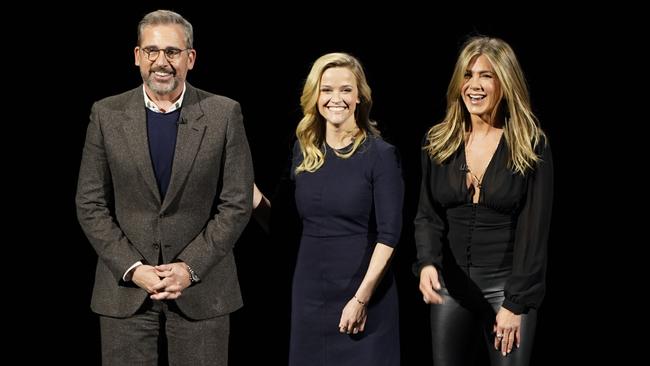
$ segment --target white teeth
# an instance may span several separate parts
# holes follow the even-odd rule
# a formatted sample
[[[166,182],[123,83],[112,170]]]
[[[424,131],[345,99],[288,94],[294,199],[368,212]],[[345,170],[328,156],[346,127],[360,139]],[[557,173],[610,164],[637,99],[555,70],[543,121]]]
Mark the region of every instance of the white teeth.
[[[161,76],[166,76],[171,74],[172,73],[164,72],[155,72],[156,75]]]
[[[345,109],[344,107],[328,107],[328,109],[336,111],[341,111]]]

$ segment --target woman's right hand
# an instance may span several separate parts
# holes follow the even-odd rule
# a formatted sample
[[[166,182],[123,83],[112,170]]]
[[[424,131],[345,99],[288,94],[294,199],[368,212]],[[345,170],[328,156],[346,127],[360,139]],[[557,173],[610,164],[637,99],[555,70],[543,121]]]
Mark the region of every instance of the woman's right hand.
[[[420,278],[419,289],[423,295],[423,299],[425,303],[430,304],[442,304],[443,300],[441,296],[438,292],[441,288],[440,282],[439,281],[437,269],[432,265],[423,266],[420,272]]]

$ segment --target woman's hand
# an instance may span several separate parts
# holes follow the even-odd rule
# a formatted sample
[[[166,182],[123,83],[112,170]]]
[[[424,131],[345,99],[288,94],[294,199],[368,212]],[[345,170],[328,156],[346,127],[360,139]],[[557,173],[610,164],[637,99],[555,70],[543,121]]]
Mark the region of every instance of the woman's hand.
[[[494,345],[496,350],[501,349],[502,355],[505,356],[511,352],[514,345],[519,347],[520,343],[520,339],[521,315],[517,315],[506,309],[501,307],[497,314],[493,330],[495,333]]]
[[[343,310],[339,324],[339,329],[340,333],[353,334],[364,331],[367,318],[367,312],[366,305],[354,297],[349,300]]]
[[[439,281],[437,269],[432,265],[427,265],[422,268],[420,272],[420,278],[419,289],[423,295],[423,299],[426,304],[442,304],[443,300],[441,296],[438,292],[441,288],[440,282]]]

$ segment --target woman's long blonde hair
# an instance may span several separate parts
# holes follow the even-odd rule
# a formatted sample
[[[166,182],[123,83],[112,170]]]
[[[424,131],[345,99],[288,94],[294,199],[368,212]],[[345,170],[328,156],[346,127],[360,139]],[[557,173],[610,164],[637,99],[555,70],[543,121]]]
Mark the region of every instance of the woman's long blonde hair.
[[[503,118],[504,136],[509,148],[509,166],[513,171],[523,174],[534,168],[540,159],[535,152],[537,145],[545,136],[536,117],[532,112],[527,84],[519,63],[511,47],[502,39],[481,36],[471,38],[465,43],[459,55],[447,92],[447,108],[446,115],[441,123],[435,125],[427,132],[427,144],[424,148],[435,162],[440,164],[453,155],[462,144],[465,134],[471,127],[470,115],[463,102],[462,89],[465,74],[471,62],[480,55],[484,55],[489,61],[501,86],[501,94],[492,115],[493,118]]]
[[[360,103],[356,106],[355,117],[358,131],[349,131],[354,134],[352,149],[346,153],[334,152],[339,156],[345,158],[352,156],[362,142],[363,143],[368,135],[376,136],[380,135],[375,122],[370,120],[369,116],[372,105],[371,91],[361,64],[357,58],[345,53],[330,53],[322,56],[315,61],[306,79],[301,97],[301,105],[304,115],[296,129],[296,135],[298,139],[303,159],[301,163],[296,169],[296,174],[303,171],[314,172],[320,168],[324,163],[325,154],[321,147],[324,143],[326,121],[319,112],[318,105],[321,77],[325,70],[336,67],[344,67],[350,70],[356,78]]]

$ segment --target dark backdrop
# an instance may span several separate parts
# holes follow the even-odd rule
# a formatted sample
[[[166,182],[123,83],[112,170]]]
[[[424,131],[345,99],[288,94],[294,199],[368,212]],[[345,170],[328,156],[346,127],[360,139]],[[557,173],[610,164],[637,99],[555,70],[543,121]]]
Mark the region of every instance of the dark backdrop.
[[[374,106],[372,113],[386,139],[398,147],[402,155],[406,194],[403,235],[393,262],[400,296],[401,338],[403,365],[431,365],[428,314],[410,267],[415,258],[412,220],[415,213],[419,180],[419,145],[424,132],[444,115],[446,89],[459,47],[468,35],[477,33],[504,38],[515,49],[529,83],[534,109],[553,146],[556,173],[554,213],[550,238],[547,297],[540,311],[533,365],[545,365],[556,360],[558,346],[569,358],[578,357],[576,332],[567,332],[567,328],[584,330],[587,321],[576,316],[582,289],[588,275],[575,270],[576,264],[586,260],[576,242],[583,234],[576,228],[568,197],[577,158],[573,141],[579,140],[581,121],[575,118],[574,100],[577,92],[569,86],[588,30],[573,25],[573,15],[553,14],[554,18],[498,15],[483,9],[381,9],[381,15],[347,9],[345,5],[323,4],[321,8],[289,16],[286,10],[259,7],[215,10],[206,6],[171,6],[194,24],[197,61],[187,80],[194,86],[238,100],[242,104],[246,129],[253,156],[257,184],[266,194],[273,195],[286,160],[293,132],[301,116],[299,102],[302,83],[313,61],[325,52],[346,51],[362,60],[373,92]],[[74,15],[60,8],[42,31],[39,45],[51,54],[42,64],[32,51],[31,59],[40,65],[40,87],[51,88],[55,110],[65,110],[65,117],[55,125],[44,123],[52,134],[45,139],[56,148],[50,150],[56,163],[44,164],[45,174],[52,177],[56,211],[50,215],[58,245],[48,246],[44,256],[67,267],[65,283],[49,301],[44,315],[52,320],[43,330],[53,358],[85,365],[100,364],[98,319],[89,308],[96,256],[80,229],[75,217],[74,196],[82,147],[92,102],[142,84],[133,56],[137,23],[145,13],[161,7],[144,3],[122,7],[75,9]],[[297,243],[269,237],[252,221],[235,248],[245,305],[232,315],[231,358],[232,365],[245,365],[261,359],[270,364],[286,364],[289,337],[290,287]],[[557,340],[559,331],[570,336]],[[63,326],[67,337],[60,337]]]

